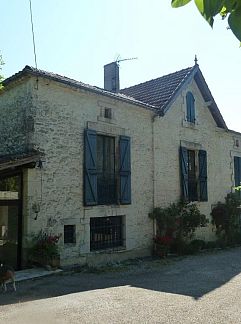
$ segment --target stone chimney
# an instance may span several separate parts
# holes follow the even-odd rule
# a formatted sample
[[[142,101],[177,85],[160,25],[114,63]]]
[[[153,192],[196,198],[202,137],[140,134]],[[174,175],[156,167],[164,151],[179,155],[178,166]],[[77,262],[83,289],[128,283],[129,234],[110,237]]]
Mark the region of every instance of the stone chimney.
[[[104,67],[104,88],[105,90],[113,92],[118,93],[120,89],[119,74],[119,66],[117,62],[111,62],[113,63],[106,64]]]

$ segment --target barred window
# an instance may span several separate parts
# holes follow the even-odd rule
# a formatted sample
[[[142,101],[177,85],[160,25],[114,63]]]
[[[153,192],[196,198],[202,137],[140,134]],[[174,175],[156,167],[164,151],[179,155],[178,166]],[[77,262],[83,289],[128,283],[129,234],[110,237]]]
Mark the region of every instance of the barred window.
[[[119,247],[123,246],[123,220],[122,216],[112,216],[110,217],[99,217],[90,219],[90,249],[91,251],[107,249],[112,248]]]

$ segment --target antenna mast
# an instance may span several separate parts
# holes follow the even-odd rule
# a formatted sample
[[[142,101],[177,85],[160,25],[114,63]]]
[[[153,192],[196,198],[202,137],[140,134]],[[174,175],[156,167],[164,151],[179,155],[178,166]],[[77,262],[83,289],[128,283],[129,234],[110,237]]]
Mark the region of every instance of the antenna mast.
[[[135,60],[139,58],[136,57],[132,57],[134,58],[119,59],[117,57],[116,62],[118,64],[120,62],[132,60]]]
[[[31,23],[32,31],[33,48],[34,52],[35,64],[36,69],[38,68],[37,65],[37,60],[36,51],[35,42],[34,29],[33,22],[32,7],[31,0],[29,0],[30,10]]]

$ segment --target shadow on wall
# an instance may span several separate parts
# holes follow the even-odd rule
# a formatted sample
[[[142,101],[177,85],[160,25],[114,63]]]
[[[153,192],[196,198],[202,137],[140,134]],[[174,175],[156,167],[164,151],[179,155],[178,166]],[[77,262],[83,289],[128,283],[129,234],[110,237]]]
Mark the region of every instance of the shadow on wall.
[[[153,261],[143,268],[141,264],[134,266],[130,266],[127,270],[119,272],[86,273],[82,272],[78,273],[64,273],[35,280],[21,282],[17,284],[17,292],[0,293],[0,304],[3,305],[42,299],[49,298],[99,289],[103,289],[111,287],[126,286],[126,285],[160,292],[184,295],[199,299],[204,295],[220,287],[228,282],[234,277],[240,273],[241,255],[241,247],[209,254],[189,257],[184,258],[178,261],[172,262],[166,265],[158,265]]]

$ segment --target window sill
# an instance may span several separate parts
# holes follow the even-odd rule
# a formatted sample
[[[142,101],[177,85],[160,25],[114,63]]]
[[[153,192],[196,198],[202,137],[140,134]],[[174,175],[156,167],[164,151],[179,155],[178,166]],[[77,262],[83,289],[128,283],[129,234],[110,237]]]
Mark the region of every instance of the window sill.
[[[63,247],[64,245],[64,248],[71,248],[76,247],[76,243],[64,243]]]
[[[106,254],[121,253],[126,251],[126,247],[122,246],[114,248],[110,248],[101,250],[90,250],[90,253],[93,254]]]
[[[116,119],[112,117],[113,118],[108,118],[101,116],[97,116],[97,120],[103,122],[111,124],[116,124]]]
[[[105,204],[107,205],[101,204],[103,205],[97,204],[99,205],[88,206],[84,206],[84,209],[87,210],[91,210],[95,208],[102,208],[100,209],[109,208],[126,208],[132,204]]]
[[[196,130],[198,130],[198,124],[196,120],[195,123],[192,123],[185,120],[183,120],[182,126],[188,128]]]

